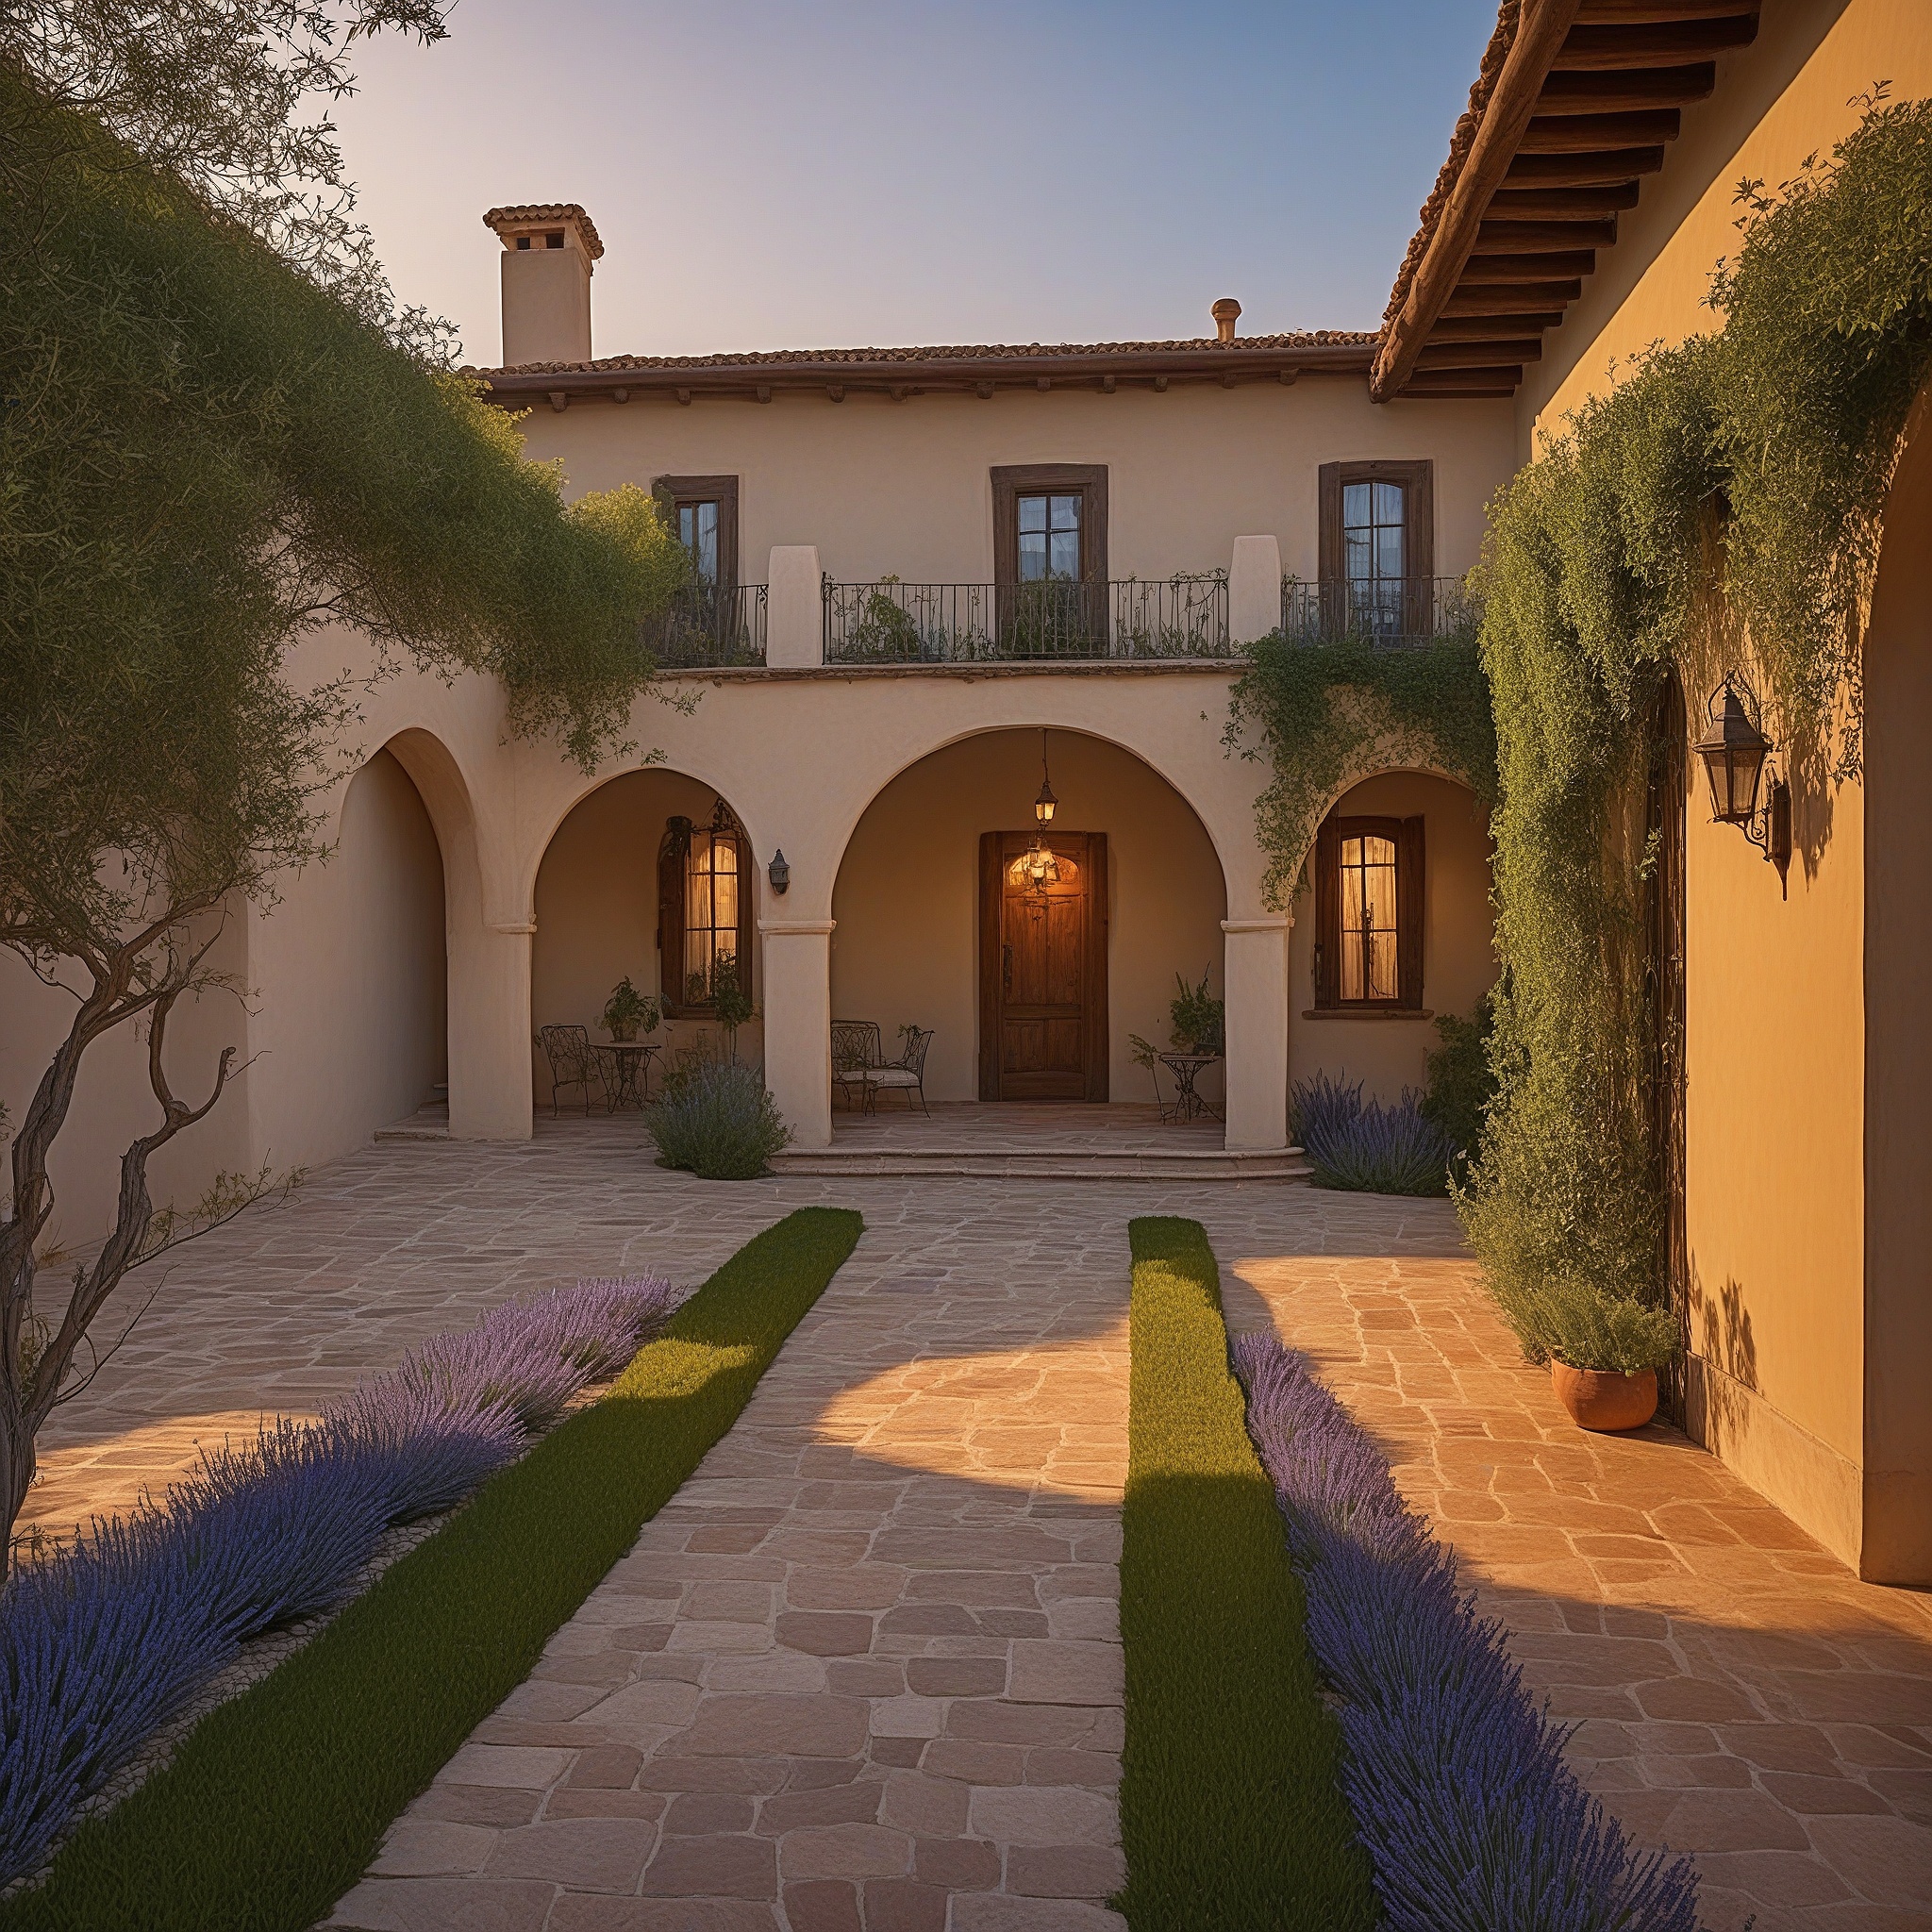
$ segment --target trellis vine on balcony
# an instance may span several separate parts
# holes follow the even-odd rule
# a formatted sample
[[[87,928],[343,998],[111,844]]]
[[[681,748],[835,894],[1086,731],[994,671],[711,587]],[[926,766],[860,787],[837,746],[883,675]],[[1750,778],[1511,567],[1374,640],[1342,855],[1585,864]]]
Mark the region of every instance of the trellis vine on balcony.
[[[1650,712],[1672,668],[1681,675],[1692,711],[1724,668],[1746,663],[1764,692],[1799,800],[1858,772],[1859,628],[1876,561],[1883,507],[1907,414],[1932,363],[1932,102],[1884,106],[1874,96],[1853,135],[1774,195],[1743,183],[1740,251],[1714,273],[1709,303],[1725,317],[1721,330],[1640,358],[1494,504],[1483,571],[1482,659],[1493,696],[1500,785],[1493,823],[1498,948],[1504,966],[1491,1054],[1502,1085],[1460,1209],[1500,1305],[1532,1357],[1588,1354],[1592,1332],[1650,1324],[1656,1359],[1668,1358],[1675,1327],[1662,1318],[1662,1196],[1650,1134],[1655,1024],[1641,913],[1650,856],[1642,827]]]

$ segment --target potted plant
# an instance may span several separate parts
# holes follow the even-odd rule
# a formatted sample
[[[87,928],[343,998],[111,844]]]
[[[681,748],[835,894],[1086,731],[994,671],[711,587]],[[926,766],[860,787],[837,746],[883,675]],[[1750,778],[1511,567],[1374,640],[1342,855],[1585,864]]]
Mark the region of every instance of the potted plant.
[[[737,1058],[737,1034],[740,1027],[757,1016],[749,991],[741,983],[736,957],[724,955],[716,959],[711,977],[711,998],[714,1012],[725,1039],[728,1059],[735,1065]]]
[[[659,1022],[659,1006],[656,999],[641,994],[626,974],[613,990],[602,1013],[602,1023],[615,1042],[625,1043],[634,1041],[641,1030],[647,1034],[655,1031]]]
[[[1178,991],[1170,1007],[1172,1045],[1175,1051],[1195,1056],[1219,1056],[1224,1053],[1224,1001],[1210,996],[1208,990],[1209,971],[1206,968],[1199,985],[1191,987],[1177,971],[1175,977]]]
[[[1532,1352],[1548,1359],[1556,1395],[1578,1426],[1601,1433],[1639,1428],[1654,1417],[1658,1400],[1657,1371],[1676,1358],[1682,1347],[1676,1315],[1671,1308],[1627,1295],[1605,1293],[1582,1282],[1545,1280],[1528,1306],[1505,1307]]]

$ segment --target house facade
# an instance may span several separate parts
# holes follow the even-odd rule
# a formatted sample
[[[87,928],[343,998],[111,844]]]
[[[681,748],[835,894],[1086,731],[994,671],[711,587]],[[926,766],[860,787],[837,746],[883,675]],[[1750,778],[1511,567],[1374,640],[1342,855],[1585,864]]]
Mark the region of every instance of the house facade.
[[[653,635],[664,675],[631,720],[636,750],[586,775],[546,745],[511,738],[493,685],[402,674],[370,687],[358,756],[330,798],[331,860],[290,882],[276,908],[238,912],[221,941],[247,1005],[209,1000],[170,1037],[184,1074],[230,1041],[251,1061],[234,1095],[158,1165],[157,1194],[193,1195],[213,1171],[319,1165],[446,1093],[450,1137],[519,1141],[559,1101],[537,1030],[597,1023],[620,978],[663,1000],[672,1041],[709,1038],[719,963],[728,958],[758,1009],[741,1038],[804,1149],[834,1138],[833,1022],[931,1030],[925,1093],[947,1102],[1145,1103],[1155,1092],[1136,1038],[1165,1045],[1176,974],[1225,1000],[1226,1058],[1205,1077],[1233,1152],[1286,1150],[1291,1082],[1325,1071],[1388,1095],[1421,1082],[1437,1014],[1470,1014],[1493,978],[1487,824],[1469,790],[1441,773],[1373,760],[1341,784],[1291,893],[1272,892],[1255,809],[1271,772],[1229,713],[1243,643],[1275,629],[1422,650],[1457,625],[1490,498],[1633,350],[1708,326],[1707,273],[1730,244],[1738,176],[1781,180],[1853,127],[1874,80],[1905,98],[1932,93],[1932,16],[1913,0],[1509,0],[1379,333],[1242,336],[1237,302],[1202,298],[1214,330],[1190,341],[774,352],[691,358],[594,354],[595,225],[573,203],[494,208],[485,219],[502,263],[505,366],[486,376],[537,459],[560,461],[570,493],[634,483],[657,491],[691,554],[696,588]],[[1789,893],[1735,828],[1713,823],[1688,757],[1669,812],[1683,858],[1671,934],[1685,1042],[1674,1124],[1690,1431],[1868,1576],[1932,1582],[1932,1307],[1923,1103],[1932,1058],[1932,832],[1913,783],[1932,759],[1932,441],[1915,432],[1899,471],[1867,639],[1864,774],[1797,800]],[[91,1069],[56,1167],[64,1240],[85,1241],[106,1219],[113,1155],[141,1124],[127,1041]],[[32,1091],[62,1008],[8,962],[3,1074],[9,1103]],[[306,641],[292,676],[370,668],[360,639],[326,631]],[[1686,692],[1687,744],[1709,694]]]

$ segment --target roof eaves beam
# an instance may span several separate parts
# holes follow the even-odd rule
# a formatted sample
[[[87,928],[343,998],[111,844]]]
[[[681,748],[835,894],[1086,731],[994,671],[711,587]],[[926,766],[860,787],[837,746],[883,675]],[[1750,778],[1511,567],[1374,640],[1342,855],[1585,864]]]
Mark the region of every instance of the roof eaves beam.
[[[1483,213],[1512,161],[1557,54],[1574,22],[1582,0],[1524,0],[1517,31],[1465,161],[1399,312],[1384,335],[1370,378],[1371,396],[1385,401],[1404,386],[1433,324],[1457,285],[1476,241]]]

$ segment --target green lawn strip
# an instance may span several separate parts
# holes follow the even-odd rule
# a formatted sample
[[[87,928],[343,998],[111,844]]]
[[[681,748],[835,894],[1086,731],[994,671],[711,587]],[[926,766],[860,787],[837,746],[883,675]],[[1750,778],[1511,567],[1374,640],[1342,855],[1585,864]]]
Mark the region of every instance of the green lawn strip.
[[[1343,1932],[1375,1923],[1369,1867],[1337,1782],[1339,1728],[1322,1705],[1303,1633],[1304,1595],[1289,1561],[1282,1519],[1244,1428],[1243,1396],[1228,1367],[1216,1263],[1200,1224],[1164,1216],[1131,1222],[1132,1279],[1129,1463],[1124,1507],[1120,1603],[1127,1690],[1121,1817],[1129,1877],[1118,1903],[1135,1932],[1285,1932],[1288,1927]]]
[[[47,1884],[0,1908],[0,1926],[216,1932],[299,1932],[325,1915],[374,1858],[385,1829],[487,1715],[530,1673],[550,1635],[570,1617],[741,1412],[762,1373],[852,1250],[863,1227],[858,1212],[816,1208],[798,1210],[740,1249],[678,1312],[660,1338],[646,1344],[601,1399],[561,1424],[517,1464],[489,1480],[445,1526],[394,1564],[309,1645],[195,1727],[172,1763],[114,1811],[82,1827],[60,1852]]]

